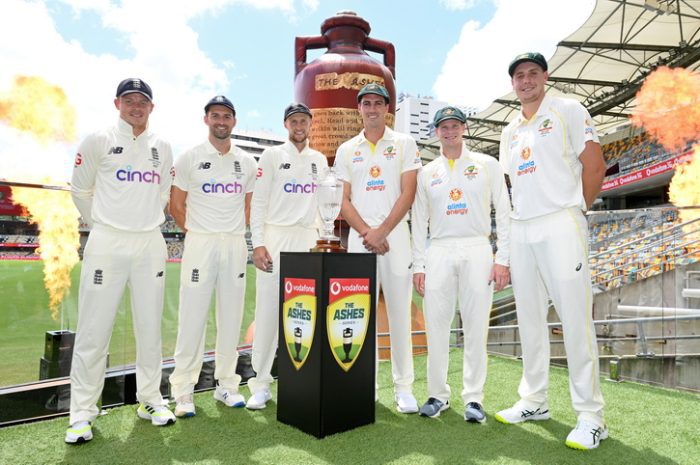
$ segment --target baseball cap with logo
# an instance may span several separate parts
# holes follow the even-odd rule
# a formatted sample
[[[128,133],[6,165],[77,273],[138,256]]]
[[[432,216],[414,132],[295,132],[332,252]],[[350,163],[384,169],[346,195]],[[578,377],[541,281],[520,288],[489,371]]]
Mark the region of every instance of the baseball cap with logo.
[[[363,96],[369,94],[373,94],[378,95],[384,98],[387,105],[390,101],[390,97],[386,88],[378,84],[374,83],[370,83],[361,88],[357,95],[357,101],[360,102]]]
[[[284,114],[284,121],[294,114],[301,113],[308,115],[309,117],[313,117],[312,113],[306,105],[302,103],[292,103],[285,109]]]
[[[138,78],[127,78],[120,82],[117,88],[116,97],[118,98],[131,93],[139,93],[145,96],[150,100],[152,100],[152,91],[149,85],[144,81]]]
[[[217,95],[211,99],[205,106],[204,109],[205,113],[207,113],[210,107],[216,105],[220,105],[226,107],[232,111],[234,118],[236,113],[233,103],[226,97],[222,95]]]
[[[529,52],[518,55],[511,62],[508,68],[509,75],[512,77],[515,71],[516,67],[520,64],[524,62],[532,62],[540,66],[544,70],[542,71],[547,71],[548,67],[547,63],[544,57],[541,53],[535,52]]]
[[[438,127],[441,122],[452,119],[456,120],[462,123],[466,123],[466,115],[458,108],[452,106],[448,106],[438,110],[434,116],[433,123],[434,127]]]

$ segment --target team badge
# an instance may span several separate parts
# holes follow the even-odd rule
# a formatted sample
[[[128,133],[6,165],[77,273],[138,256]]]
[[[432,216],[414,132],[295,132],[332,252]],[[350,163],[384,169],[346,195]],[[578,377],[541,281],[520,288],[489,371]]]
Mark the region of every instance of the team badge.
[[[548,118],[541,123],[541,124],[538,129],[540,136],[545,136],[549,135],[553,128],[552,123],[552,121]]]
[[[393,159],[396,155],[396,152],[394,146],[390,146],[386,148],[383,154],[386,159],[389,160]]]
[[[473,180],[477,175],[479,171],[477,167],[475,167],[477,166],[472,164],[465,168],[464,173],[463,171],[464,176],[466,176],[468,180]]]
[[[312,345],[316,320],[316,300],[315,279],[284,278],[284,287],[283,320],[285,345],[291,361],[296,369],[300,370],[307,359]]]
[[[332,354],[341,368],[347,372],[351,369],[358,357],[364,344],[369,323],[370,311],[370,305],[369,278],[346,278],[342,279],[330,278],[329,283],[329,305],[327,311],[327,335]]]

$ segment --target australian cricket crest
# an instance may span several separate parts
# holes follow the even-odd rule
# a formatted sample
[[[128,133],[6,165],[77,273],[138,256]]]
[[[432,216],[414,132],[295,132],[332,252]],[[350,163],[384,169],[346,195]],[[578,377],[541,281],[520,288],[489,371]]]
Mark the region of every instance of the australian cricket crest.
[[[316,317],[316,296],[315,279],[284,278],[284,287],[283,320],[285,345],[294,366],[298,370],[302,367],[308,356],[313,340]]]
[[[329,282],[329,304],[327,312],[327,335],[332,354],[342,369],[347,372],[351,369],[358,357],[364,344],[370,319],[370,299],[369,278],[345,278],[341,279],[331,278]]]

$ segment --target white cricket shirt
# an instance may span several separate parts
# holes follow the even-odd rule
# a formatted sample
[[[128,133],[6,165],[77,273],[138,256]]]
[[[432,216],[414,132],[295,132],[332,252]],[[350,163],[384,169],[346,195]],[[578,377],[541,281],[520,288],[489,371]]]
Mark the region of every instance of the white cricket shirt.
[[[335,164],[338,178],[351,184],[351,202],[365,222],[371,227],[379,226],[390,213],[401,193],[401,173],[420,168],[422,164],[415,140],[410,136],[396,132],[386,127],[382,137],[374,147],[364,136],[364,131],[341,145],[337,150]],[[402,220],[407,221],[408,213]]]
[[[500,162],[512,185],[513,209],[512,218],[522,220],[530,219],[573,207],[585,210],[586,206],[582,188],[582,165],[578,158],[583,151],[587,141],[599,142],[592,120],[587,110],[576,100],[546,95],[536,113],[528,121],[521,113],[506,127],[501,136],[500,151]]]
[[[71,191],[74,202],[85,221],[109,226],[118,229],[137,232],[150,231],[160,226],[165,220],[164,209],[167,204],[172,180],[172,152],[170,144],[147,130],[136,138],[130,125],[120,118],[116,127],[89,135],[80,145],[75,160],[71,183]]]
[[[417,191],[412,213],[412,232],[414,272],[424,272],[428,226],[431,239],[450,238],[487,237],[491,234],[491,204],[495,209],[497,244],[496,263],[509,266],[509,224],[510,206],[503,172],[497,160],[490,156],[470,151],[463,147],[461,156],[451,165],[449,160],[443,155],[427,164],[418,174]]]
[[[317,203],[315,195],[317,184],[327,174],[328,166],[326,157],[321,153],[310,148],[308,143],[301,152],[289,140],[284,144],[266,149],[259,159],[256,184],[251,203],[251,230],[253,247],[264,246],[264,224],[279,226],[300,226],[310,228],[319,227]]]
[[[208,140],[180,155],[175,164],[175,177],[173,185],[186,192],[186,220],[185,225],[188,231],[204,233],[245,233],[245,195],[253,191],[255,181],[257,164],[252,156],[233,145],[227,154],[221,154]]]

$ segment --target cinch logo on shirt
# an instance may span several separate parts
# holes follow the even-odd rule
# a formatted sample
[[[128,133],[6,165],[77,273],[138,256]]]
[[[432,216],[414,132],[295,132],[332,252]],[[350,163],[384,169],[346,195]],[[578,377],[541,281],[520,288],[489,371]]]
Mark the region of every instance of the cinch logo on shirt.
[[[464,202],[458,202],[462,197],[462,190],[455,188],[449,191],[449,198],[454,202],[448,204],[446,214],[449,215],[464,215],[468,213],[467,204]]]
[[[243,187],[239,182],[231,183],[216,183],[215,179],[210,181],[212,182],[202,184],[202,191],[205,193],[231,193],[238,194],[243,192]]]
[[[143,172],[136,170],[132,170],[132,168],[129,164],[125,169],[120,169],[116,171],[116,179],[120,181],[151,184],[160,184],[160,175],[155,171],[147,171]]]
[[[302,184],[296,183],[293,179],[291,182],[284,184],[283,189],[285,193],[300,193],[302,194],[315,193],[318,184],[312,183]]]
[[[378,165],[373,165],[370,169],[369,173],[372,178],[376,178],[367,182],[366,191],[381,191],[385,190],[385,184],[384,180],[380,179],[376,179],[381,175],[381,169]]]

